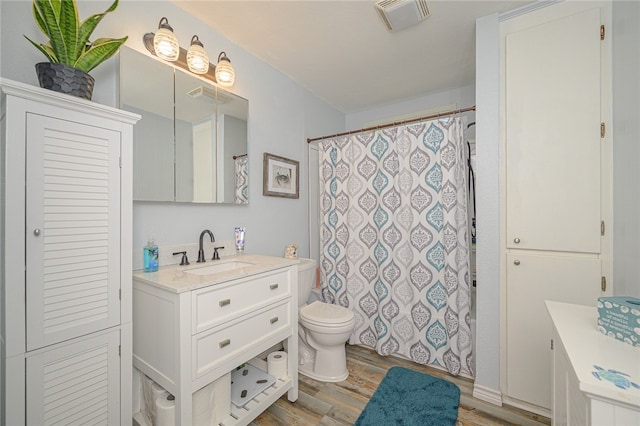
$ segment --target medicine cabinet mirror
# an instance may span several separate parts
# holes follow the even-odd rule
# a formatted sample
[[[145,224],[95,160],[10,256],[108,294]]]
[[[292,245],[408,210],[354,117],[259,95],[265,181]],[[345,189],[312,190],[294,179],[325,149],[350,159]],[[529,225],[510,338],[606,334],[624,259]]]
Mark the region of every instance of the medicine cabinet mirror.
[[[119,102],[122,109],[140,114],[142,118],[134,127],[133,164],[133,196],[135,201],[159,201],[172,202],[248,204],[247,122],[249,101],[215,86],[206,80],[132,49],[124,47],[120,51],[120,90]]]

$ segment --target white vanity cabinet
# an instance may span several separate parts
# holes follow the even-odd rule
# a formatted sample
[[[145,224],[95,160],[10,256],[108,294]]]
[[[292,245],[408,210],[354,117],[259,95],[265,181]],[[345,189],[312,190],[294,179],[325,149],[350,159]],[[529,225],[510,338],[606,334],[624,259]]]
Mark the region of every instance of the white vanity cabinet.
[[[134,367],[163,387],[175,397],[176,425],[192,425],[193,394],[203,387],[215,382],[214,400],[215,424],[237,424],[246,425],[287,391],[289,401],[296,401],[298,394],[297,351],[297,262],[285,259],[246,254],[226,258],[201,265],[163,267],[152,273],[137,272],[133,276],[133,351]],[[266,372],[266,362],[256,357],[281,342],[288,353],[288,377],[281,378],[241,409],[228,402],[231,385],[229,373],[244,363],[250,363]],[[187,272],[217,264],[232,263],[240,258],[244,266],[232,270],[210,274],[198,274]]]
[[[131,396],[131,169],[132,129],[139,116],[60,93],[2,79],[2,143],[0,228],[2,245],[0,304],[0,424],[14,425],[73,424],[131,424]]]
[[[546,306],[554,328],[552,346],[552,417],[553,425],[635,426],[640,424],[640,390],[632,384],[640,385],[640,349],[600,333],[597,328],[597,311],[595,307],[548,301]]]

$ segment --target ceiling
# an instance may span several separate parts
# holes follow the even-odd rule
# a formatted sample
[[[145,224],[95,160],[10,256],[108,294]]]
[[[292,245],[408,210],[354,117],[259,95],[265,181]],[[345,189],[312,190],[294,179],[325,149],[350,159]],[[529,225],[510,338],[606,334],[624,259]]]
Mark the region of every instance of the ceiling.
[[[417,25],[395,32],[389,32],[374,7],[375,0],[290,0],[286,1],[266,0],[224,0],[204,1],[174,0],[177,5],[250,53],[266,62],[339,110],[348,113],[427,94],[473,84],[475,77],[475,18],[498,12],[503,12],[525,5],[531,1],[437,0],[426,0],[431,15]]]

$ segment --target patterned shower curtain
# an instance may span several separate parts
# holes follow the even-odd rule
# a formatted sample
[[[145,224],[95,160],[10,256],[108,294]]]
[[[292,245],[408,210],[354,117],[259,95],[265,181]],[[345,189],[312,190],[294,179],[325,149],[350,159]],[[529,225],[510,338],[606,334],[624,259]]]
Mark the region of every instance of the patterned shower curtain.
[[[454,374],[474,375],[470,321],[470,286],[465,155],[462,118],[453,118],[407,125],[320,141],[321,229],[321,262],[324,301],[348,307],[355,313],[356,325],[349,342],[374,348],[380,355],[399,354],[418,363],[439,366]]]
[[[236,158],[234,161],[235,169],[235,204],[248,204],[248,158],[245,154],[245,156]]]

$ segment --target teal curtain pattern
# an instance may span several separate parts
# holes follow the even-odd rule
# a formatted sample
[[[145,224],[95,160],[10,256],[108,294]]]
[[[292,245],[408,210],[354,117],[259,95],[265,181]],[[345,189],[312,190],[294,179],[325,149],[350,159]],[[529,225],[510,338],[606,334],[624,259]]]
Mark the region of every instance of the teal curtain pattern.
[[[321,239],[321,265],[324,301],[350,308],[356,316],[356,326],[348,342],[373,348],[381,355],[399,354],[420,364],[436,365],[454,374],[473,375],[470,317],[470,286],[466,167],[462,118],[457,117],[444,120],[428,121],[320,141]]]

